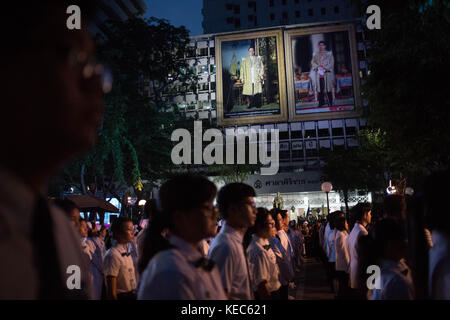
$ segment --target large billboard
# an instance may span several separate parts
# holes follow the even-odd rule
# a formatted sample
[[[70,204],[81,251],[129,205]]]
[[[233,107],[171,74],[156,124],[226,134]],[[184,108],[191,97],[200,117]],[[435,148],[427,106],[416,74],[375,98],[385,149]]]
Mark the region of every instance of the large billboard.
[[[297,29],[285,31],[286,70],[288,95],[291,120],[310,120],[339,118],[357,116],[360,107],[359,90],[359,78],[354,29],[353,25],[340,25],[323,27]]]
[[[219,125],[227,125],[287,121],[287,106],[285,80],[285,71],[282,36],[281,30],[269,31],[220,36],[215,38],[217,69],[217,98],[218,120]]]

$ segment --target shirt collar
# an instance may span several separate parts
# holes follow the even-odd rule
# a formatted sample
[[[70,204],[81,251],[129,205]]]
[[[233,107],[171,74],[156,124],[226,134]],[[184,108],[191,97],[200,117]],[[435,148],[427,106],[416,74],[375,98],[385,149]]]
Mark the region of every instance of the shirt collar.
[[[124,248],[123,245],[122,245],[118,243],[117,242],[114,246],[114,247],[120,254],[124,253],[128,253],[127,246]]]
[[[266,245],[269,245],[269,241],[268,239],[264,239],[259,237],[255,234],[253,234],[252,237],[257,245],[261,246],[262,247]]]
[[[197,250],[191,246],[191,245],[181,238],[177,236],[172,234],[169,238],[169,243],[175,247],[181,252],[182,252],[185,257],[187,257],[188,260],[193,261],[197,260],[200,258],[202,258],[202,254]]]
[[[225,223],[224,227],[220,230],[225,234],[229,234],[231,238],[240,243],[244,242],[243,241],[243,235],[235,229]]]

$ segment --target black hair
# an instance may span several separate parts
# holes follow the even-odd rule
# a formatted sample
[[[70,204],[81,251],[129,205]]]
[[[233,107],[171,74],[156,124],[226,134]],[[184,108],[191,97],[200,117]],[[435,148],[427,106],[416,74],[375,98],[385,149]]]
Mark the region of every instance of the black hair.
[[[369,212],[371,210],[371,206],[369,203],[365,202],[359,202],[350,210],[352,219],[355,221],[361,221],[365,213]]]
[[[334,220],[334,224],[336,229],[340,231],[342,231],[346,230],[345,225],[346,220],[345,215],[337,215]]]
[[[256,193],[252,187],[246,184],[242,183],[230,183],[221,188],[218,194],[217,198],[217,202],[220,212],[222,216],[226,221],[227,217],[227,212],[230,205],[238,203],[242,201],[247,197],[255,197]]]
[[[288,211],[286,210],[280,210],[279,213],[280,213],[283,220],[288,216]]]
[[[165,182],[160,188],[159,193],[160,210],[154,208],[155,212],[152,212],[151,221],[145,231],[143,242],[142,255],[138,263],[138,269],[141,274],[144,271],[149,262],[158,252],[172,248],[167,239],[162,236],[163,230],[167,229],[172,232],[174,226],[173,222],[176,218],[175,213],[183,214],[185,212],[195,209],[205,202],[211,200],[216,195],[217,189],[215,185],[205,177],[192,175],[178,175]]]
[[[72,211],[72,210],[77,209],[79,210],[78,206],[72,201],[66,198],[64,199],[57,199],[53,200],[53,202],[56,206],[60,208],[68,214]]]
[[[322,40],[318,42],[318,44],[322,44],[321,43],[325,45],[326,46],[327,46],[326,42]]]
[[[341,215],[343,214],[343,212],[339,210],[331,212],[328,216],[330,229],[333,230],[336,228],[336,218]]]
[[[132,222],[132,220],[126,217],[119,217],[115,219],[111,226],[111,230],[113,239],[117,240],[117,236],[123,232],[123,225],[128,222]]]

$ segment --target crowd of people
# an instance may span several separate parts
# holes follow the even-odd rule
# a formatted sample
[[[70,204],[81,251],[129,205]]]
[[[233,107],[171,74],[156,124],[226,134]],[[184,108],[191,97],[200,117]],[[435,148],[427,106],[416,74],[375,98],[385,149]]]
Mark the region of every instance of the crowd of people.
[[[0,62],[3,76],[0,80],[0,92],[5,106],[0,122],[0,147],[5,151],[0,161],[0,299],[289,299],[289,288],[295,288],[295,271],[302,268],[304,255],[317,255],[326,268],[331,287],[339,298],[382,299],[450,299],[450,217],[447,213],[445,188],[436,187],[436,181],[450,181],[448,170],[430,177],[421,194],[405,203],[405,199],[391,196],[386,199],[384,217],[372,222],[370,205],[364,204],[356,205],[348,217],[341,212],[329,214],[326,221],[310,227],[290,222],[286,210],[257,208],[254,201],[255,193],[252,187],[241,183],[230,183],[217,192],[216,186],[206,178],[198,176],[180,176],[167,180],[159,190],[158,207],[149,213],[149,225],[143,230],[138,230],[127,217],[118,217],[109,230],[80,219],[79,209],[65,199],[49,203],[46,193],[50,180],[66,165],[95,145],[103,111],[102,75],[94,60],[95,45],[87,30],[90,1],[75,1],[83,4],[83,26],[75,31],[66,28],[66,9],[73,1],[30,1],[25,11],[21,2],[6,2],[0,22],[2,39],[8,45]],[[373,281],[367,270],[378,266],[382,275]],[[223,220],[218,227],[218,214]]]
[[[288,210],[257,208],[254,199],[256,193],[251,186],[241,183],[232,183],[224,186],[218,193],[214,184],[203,176],[180,175],[166,181],[160,189],[157,206],[151,201],[145,210],[150,222],[144,230],[134,225],[130,219],[120,216],[109,229],[112,240],[105,246],[106,228],[93,226],[80,218],[79,210],[68,200],[59,200],[55,203],[66,211],[73,224],[79,231],[81,247],[90,266],[89,277],[94,299],[188,299],[281,300],[296,299],[288,293],[297,287],[296,276],[303,266],[305,257],[314,257],[323,264],[331,290],[337,299],[411,300],[423,297],[420,292],[420,261],[426,261],[426,255],[419,260],[420,251],[409,226],[407,216],[412,214],[403,195],[391,195],[385,198],[382,214],[372,219],[372,206],[368,203],[359,203],[352,208],[347,216],[343,211],[333,211],[324,219],[311,222],[309,227],[307,221],[290,221]],[[432,210],[429,215],[427,226],[433,226],[433,238],[428,227],[418,232],[430,258],[427,298],[448,299],[450,292],[448,277],[449,264],[447,228],[449,224],[443,219],[435,220]]]

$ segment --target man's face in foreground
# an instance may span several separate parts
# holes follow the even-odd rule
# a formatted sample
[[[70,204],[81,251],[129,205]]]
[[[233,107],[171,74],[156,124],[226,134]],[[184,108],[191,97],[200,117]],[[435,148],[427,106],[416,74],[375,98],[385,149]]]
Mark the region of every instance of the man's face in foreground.
[[[45,18],[33,28],[29,30],[23,41],[27,41],[27,46],[12,58],[5,69],[6,85],[3,89],[5,94],[4,100],[8,106],[9,123],[5,124],[7,129],[20,128],[18,135],[14,137],[15,141],[30,152],[40,151],[44,155],[50,153],[65,153],[73,155],[85,150],[93,146],[97,137],[97,129],[101,122],[103,109],[103,103],[100,76],[95,74],[95,64],[90,67],[87,63],[94,53],[94,44],[84,24],[81,30],[68,30],[66,26],[66,20],[68,16],[65,12],[65,7],[57,5],[48,8]]]

